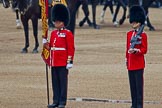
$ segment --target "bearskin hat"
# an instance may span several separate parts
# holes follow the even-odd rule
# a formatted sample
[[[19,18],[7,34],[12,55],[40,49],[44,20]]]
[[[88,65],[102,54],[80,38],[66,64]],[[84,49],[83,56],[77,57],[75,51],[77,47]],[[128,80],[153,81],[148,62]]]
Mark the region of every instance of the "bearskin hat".
[[[61,4],[55,4],[54,7],[53,6],[51,13],[52,11],[52,18],[51,18],[53,22],[54,20],[54,22],[58,20],[59,21],[63,21],[66,27],[67,26],[68,26],[70,19],[70,14],[68,9],[65,5]]]
[[[138,22],[142,24],[144,24],[144,23],[146,19],[146,15],[144,10],[143,7],[142,7],[138,5],[135,5],[131,7],[130,10],[130,16],[129,21],[130,23],[134,22]]]

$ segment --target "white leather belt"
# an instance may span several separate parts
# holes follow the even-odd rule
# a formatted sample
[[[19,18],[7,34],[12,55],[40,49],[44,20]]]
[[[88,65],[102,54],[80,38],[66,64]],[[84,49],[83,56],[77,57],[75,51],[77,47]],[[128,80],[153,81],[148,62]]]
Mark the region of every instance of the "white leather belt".
[[[51,47],[51,50],[67,50],[65,48],[61,48],[55,47]]]

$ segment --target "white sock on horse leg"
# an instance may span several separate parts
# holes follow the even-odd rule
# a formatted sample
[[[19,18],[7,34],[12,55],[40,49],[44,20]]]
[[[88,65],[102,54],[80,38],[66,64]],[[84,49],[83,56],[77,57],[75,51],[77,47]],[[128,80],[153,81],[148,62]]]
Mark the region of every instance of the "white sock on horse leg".
[[[19,19],[16,19],[16,28],[19,29],[21,28],[21,24]]]
[[[105,13],[104,9],[101,13],[100,18],[100,22],[103,23],[104,23],[104,17]]]
[[[104,17],[105,13],[104,9],[101,13],[101,17]]]

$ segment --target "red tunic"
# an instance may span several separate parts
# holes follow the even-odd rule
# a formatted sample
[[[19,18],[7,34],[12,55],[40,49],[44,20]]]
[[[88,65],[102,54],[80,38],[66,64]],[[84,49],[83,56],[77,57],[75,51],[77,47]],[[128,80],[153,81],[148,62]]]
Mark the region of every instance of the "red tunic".
[[[127,38],[126,49],[126,55],[127,69],[130,70],[134,70],[143,69],[145,67],[145,63],[144,54],[146,54],[147,50],[147,35],[144,31],[141,35],[142,38],[138,41],[141,41],[141,44],[135,45],[135,48],[139,49],[140,51],[134,54],[128,53],[128,51],[130,47],[131,44],[130,41],[133,35],[134,37],[136,33],[133,29],[131,32],[130,30],[127,34]]]
[[[74,37],[71,31],[62,28],[61,30],[56,30],[52,31],[50,41],[50,45],[49,45],[51,49],[51,66],[66,66],[67,64],[67,60],[70,55],[72,60],[73,60],[74,56],[75,47],[74,46]]]

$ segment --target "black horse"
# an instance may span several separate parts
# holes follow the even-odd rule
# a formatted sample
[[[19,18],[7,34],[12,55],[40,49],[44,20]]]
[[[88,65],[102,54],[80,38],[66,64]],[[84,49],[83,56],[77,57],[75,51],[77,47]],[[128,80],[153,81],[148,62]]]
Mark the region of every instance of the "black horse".
[[[28,23],[31,18],[33,29],[33,33],[35,40],[35,46],[32,52],[34,53],[38,53],[38,48],[39,44],[38,39],[38,20],[40,17],[40,13],[41,13],[40,11],[39,0],[14,0],[12,1],[17,3],[18,4],[14,6],[17,6],[20,12],[21,16],[21,20],[24,28],[25,38],[25,46],[22,50],[21,52],[23,53],[27,53],[28,52],[29,42],[29,25]]]
[[[38,19],[39,19],[41,14],[41,10],[39,4],[39,0],[15,0],[17,1],[19,5],[18,5],[21,15],[21,20],[24,28],[25,36],[25,46],[22,50],[22,53],[26,53],[28,52],[27,48],[29,47],[29,26],[28,22],[31,18],[33,29],[33,33],[35,40],[35,46],[33,50],[33,53],[38,53],[38,48],[39,44],[38,39]]]

